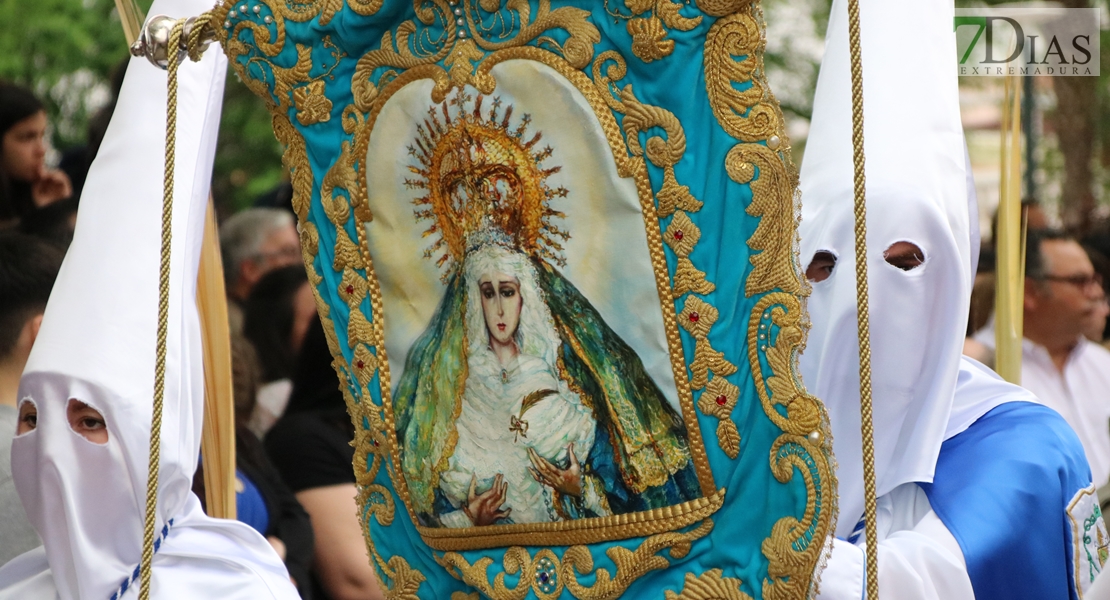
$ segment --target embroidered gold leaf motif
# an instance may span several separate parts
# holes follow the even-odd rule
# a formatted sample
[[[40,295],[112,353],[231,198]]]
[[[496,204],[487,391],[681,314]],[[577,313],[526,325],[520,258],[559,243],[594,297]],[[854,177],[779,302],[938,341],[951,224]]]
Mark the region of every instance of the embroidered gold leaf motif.
[[[702,413],[719,419],[717,430],[718,442],[723,451],[731,458],[736,458],[739,453],[740,436],[737,427],[731,418],[731,414],[736,405],[739,394],[739,388],[721,377],[714,377],[707,385],[700,397],[697,404]]]
[[[738,457],[740,448],[740,435],[736,426],[732,420],[722,420],[718,423],[717,432],[719,444],[722,449],[730,458],[734,459]]]
[[[480,600],[480,596],[477,592],[473,592],[468,594],[463,592],[456,591],[452,593],[451,600]]]
[[[345,268],[349,267],[355,269],[365,269],[365,264],[358,247],[351,239],[344,228],[341,225],[336,231],[335,256],[333,262],[333,268],[337,271],[341,271]]]
[[[678,316],[679,323],[696,341],[707,337],[711,327],[719,317],[719,313],[716,308],[697,297],[688,297],[682,310]]]
[[[700,238],[700,231],[683,211],[677,211],[663,234],[663,239],[678,257],[688,257],[694,246]]]
[[[716,290],[715,284],[707,280],[705,273],[695,267],[690,259],[685,257],[678,257],[672,287],[672,297],[677,299],[686,294],[692,292],[704,295]]]
[[[690,333],[695,340],[694,360],[689,365],[691,373],[690,385],[694,389],[700,389],[706,386],[710,372],[719,376],[726,376],[736,372],[737,366],[725,359],[723,353],[713,349],[708,339],[708,334],[712,325],[716,322],[719,314],[716,308],[694,296],[688,296],[683,309],[678,316],[679,324]]]
[[[378,365],[378,360],[365,343],[360,343],[356,348],[351,362],[351,366],[359,382],[362,386],[366,386],[373,377]]]
[[[802,278],[795,261],[794,244],[788,241],[795,239],[795,204],[792,192],[796,179],[789,174],[785,164],[776,151],[761,144],[750,144],[742,143],[731,149],[728,155],[735,162],[751,164],[759,168],[759,176],[751,181],[752,201],[746,210],[750,215],[760,217],[760,221],[748,242],[753,252],[750,259],[753,269],[745,285],[745,293],[749,297],[776,289],[793,294],[801,293]]]
[[[354,310],[349,313],[348,332],[348,344],[353,349],[359,344],[373,344],[374,340],[374,330],[367,319],[360,310]]]
[[[356,311],[356,307],[365,298],[368,291],[369,285],[365,278],[352,269],[348,268],[343,270],[343,275],[338,287],[339,297],[346,304]]]
[[[665,26],[680,31],[689,31],[696,27],[701,23],[702,19],[700,15],[692,18],[688,18],[681,15],[680,11],[683,5],[678,2],[674,2],[670,0],[657,0],[656,5],[656,14],[662,21]]]
[[[329,121],[332,102],[324,95],[325,81],[312,81],[307,85],[293,90],[294,104],[297,110],[296,117],[301,124],[307,126]]]
[[[664,58],[673,52],[675,42],[665,38],[667,32],[663,27],[663,23],[657,17],[651,17],[630,19],[626,25],[626,29],[633,39],[632,46],[632,53],[645,62],[650,62]]]
[[[411,567],[402,556],[394,556],[389,559],[388,564],[392,573],[391,584],[385,591],[386,600],[419,600],[417,593],[421,585],[426,579],[424,575]]]
[[[692,572],[686,574],[682,592],[677,594],[671,591],[665,591],[665,600],[751,600],[751,596],[740,590],[741,581],[735,578],[724,577],[721,569],[712,569],[696,577]]]
[[[739,388],[722,377],[716,377],[708,383],[705,390],[699,398],[698,407],[703,413],[720,419],[730,419],[731,412],[735,408],[739,394]]]
[[[795,354],[803,338],[803,331],[801,327],[801,304],[795,295],[779,292],[766,294],[753,308],[748,327],[749,347],[749,359],[758,393],[765,413],[784,432],[800,436],[804,436],[821,428],[821,408],[818,400],[799,385],[794,366]],[[769,376],[759,359],[761,354],[765,356],[770,372]],[[772,343],[771,335],[772,324],[779,329]],[[787,409],[784,417],[775,406],[780,405]]]
[[[674,166],[666,166],[664,170],[664,181],[656,196],[658,203],[658,216],[663,217],[668,216],[678,209],[694,212],[698,211],[704,205],[690,194],[688,186],[678,184],[674,172]]]

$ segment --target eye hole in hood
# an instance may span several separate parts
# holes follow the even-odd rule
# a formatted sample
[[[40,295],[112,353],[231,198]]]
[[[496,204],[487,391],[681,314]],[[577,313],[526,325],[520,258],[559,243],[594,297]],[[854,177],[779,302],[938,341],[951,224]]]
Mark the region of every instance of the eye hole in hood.
[[[832,275],[837,261],[836,255],[827,250],[819,250],[814,255],[806,269],[805,275],[810,282],[817,283],[825,280]]]
[[[911,271],[918,268],[924,264],[926,260],[924,251],[917,245],[912,242],[903,240],[892,243],[883,253],[884,260],[889,264],[904,271]]]

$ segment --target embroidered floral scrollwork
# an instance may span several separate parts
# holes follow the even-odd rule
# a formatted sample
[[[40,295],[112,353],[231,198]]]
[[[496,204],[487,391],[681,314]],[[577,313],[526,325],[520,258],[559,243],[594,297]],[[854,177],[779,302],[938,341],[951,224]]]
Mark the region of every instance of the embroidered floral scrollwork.
[[[687,572],[681,594],[670,591],[665,592],[665,600],[751,600],[751,596],[740,590],[741,581],[735,578],[724,577],[721,569],[711,569],[697,576]]]
[[[502,560],[503,571],[491,579],[487,572],[493,561],[490,557],[483,557],[471,564],[460,553],[450,552],[436,557],[436,561],[454,576],[492,600],[524,600],[532,591],[541,599],[556,598],[565,590],[578,600],[599,600],[619,597],[635,580],[649,572],[669,567],[672,559],[682,559],[689,553],[693,542],[706,536],[713,528],[712,519],[706,519],[689,531],[661,533],[648,537],[634,550],[620,546],[611,547],[606,554],[616,567],[615,574],[604,568],[596,568],[593,556],[588,546],[578,545],[568,548],[561,558],[549,549],[540,550],[534,557],[523,547],[515,546],[506,550]],[[506,575],[520,575],[515,587],[508,587],[505,583]],[[579,579],[584,576],[593,580],[591,584],[584,584]],[[659,554],[667,550],[670,559]],[[460,592],[455,595],[465,598]]]

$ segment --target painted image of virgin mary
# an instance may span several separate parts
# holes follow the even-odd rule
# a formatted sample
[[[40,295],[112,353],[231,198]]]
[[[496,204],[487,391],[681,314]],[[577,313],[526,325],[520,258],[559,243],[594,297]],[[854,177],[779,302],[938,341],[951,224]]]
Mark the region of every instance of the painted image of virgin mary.
[[[702,496],[690,457],[685,425],[645,369],[635,351],[614,332],[582,293],[549,262],[554,242],[540,249],[546,233],[559,231],[549,221],[560,214],[547,208],[547,201],[566,192],[546,189],[539,164],[551,151],[537,158],[518,129],[515,136],[493,111],[486,120],[478,112],[452,115],[444,104],[443,122],[428,123],[418,154],[423,185],[430,192],[416,204],[430,204],[436,223],[429,231],[440,233],[453,261],[445,278],[446,292],[425,331],[410,348],[393,400],[402,469],[415,512],[424,526],[463,527],[518,523],[540,523],[621,514],[675,505]]]

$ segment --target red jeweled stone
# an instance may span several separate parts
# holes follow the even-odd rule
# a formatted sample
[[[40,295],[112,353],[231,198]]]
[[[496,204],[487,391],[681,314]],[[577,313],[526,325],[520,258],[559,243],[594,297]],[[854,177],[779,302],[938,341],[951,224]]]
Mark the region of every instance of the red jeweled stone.
[[[680,230],[676,230],[673,234],[674,239],[680,241],[683,239],[684,235],[682,231]]]
[[[700,315],[696,312],[692,312],[689,316],[688,318],[690,322],[692,322],[696,323],[700,319]]]
[[[727,403],[728,399],[725,395],[718,395],[715,399],[716,404],[720,405],[721,406],[725,405]]]
[[[346,288],[346,292],[349,296],[355,292],[355,289],[353,285],[348,285]]]
[[[365,365],[364,362],[365,361],[360,360],[358,361],[357,361],[356,365],[358,369],[363,369]]]

